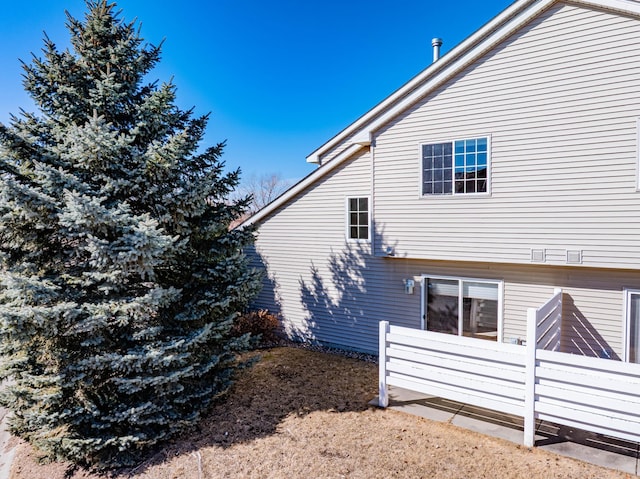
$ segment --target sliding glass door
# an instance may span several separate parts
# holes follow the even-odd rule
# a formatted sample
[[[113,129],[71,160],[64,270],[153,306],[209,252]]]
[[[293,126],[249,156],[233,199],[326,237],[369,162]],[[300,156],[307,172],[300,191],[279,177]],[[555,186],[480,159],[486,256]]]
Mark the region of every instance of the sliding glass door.
[[[424,327],[429,331],[493,340],[498,340],[501,318],[501,311],[502,283],[498,281],[430,276],[423,276],[423,295],[422,304]]]

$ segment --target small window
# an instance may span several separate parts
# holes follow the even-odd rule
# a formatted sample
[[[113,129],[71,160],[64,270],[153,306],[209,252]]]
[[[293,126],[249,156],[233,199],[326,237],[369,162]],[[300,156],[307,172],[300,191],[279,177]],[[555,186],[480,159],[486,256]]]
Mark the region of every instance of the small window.
[[[347,238],[353,240],[368,241],[370,229],[369,222],[369,198],[365,197],[358,198],[347,198]]]
[[[640,363],[640,291],[635,290],[626,290],[626,305],[625,309],[626,323],[626,361],[633,363]]]
[[[460,140],[449,142],[422,145],[422,195],[449,195],[483,193],[488,193],[488,173],[489,157],[488,138],[480,138]]]
[[[431,277],[424,276],[423,281],[423,316],[425,329],[429,331],[498,341],[501,322],[501,291],[502,283],[494,281],[470,279]]]

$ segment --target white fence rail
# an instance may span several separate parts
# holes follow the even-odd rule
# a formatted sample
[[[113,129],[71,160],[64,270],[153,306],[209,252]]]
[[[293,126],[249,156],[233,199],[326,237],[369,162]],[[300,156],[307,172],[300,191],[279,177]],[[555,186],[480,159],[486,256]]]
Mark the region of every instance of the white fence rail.
[[[559,352],[562,294],[558,292],[544,306],[530,313],[528,334],[526,347],[509,344],[487,342],[439,333],[394,326],[385,321],[380,323],[380,367],[379,400],[382,407],[388,406],[388,386],[395,386],[473,405],[524,417],[524,443],[531,447],[534,443],[536,418],[629,440],[640,441],[640,365],[619,362],[607,359],[583,357]]]
[[[516,345],[475,341],[469,338],[394,326],[382,321],[380,335],[385,344],[380,350],[381,382],[380,398],[383,406],[389,405],[385,386],[395,386],[451,399],[512,414],[523,415],[524,408],[525,366],[525,349]]]
[[[535,401],[534,408],[535,418],[632,441],[640,441],[640,365],[625,363],[608,359],[593,358],[539,350],[536,357]],[[532,434],[528,441],[528,445],[533,445],[534,439]]]

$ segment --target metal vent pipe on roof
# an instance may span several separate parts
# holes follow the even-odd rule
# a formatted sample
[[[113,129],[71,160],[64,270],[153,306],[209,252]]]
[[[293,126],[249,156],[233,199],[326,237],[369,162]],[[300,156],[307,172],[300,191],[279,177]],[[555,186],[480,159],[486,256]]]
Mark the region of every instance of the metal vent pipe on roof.
[[[432,39],[433,53],[433,61],[434,63],[439,59],[440,55],[440,48],[443,44],[443,40],[440,38],[438,38],[437,37]]]

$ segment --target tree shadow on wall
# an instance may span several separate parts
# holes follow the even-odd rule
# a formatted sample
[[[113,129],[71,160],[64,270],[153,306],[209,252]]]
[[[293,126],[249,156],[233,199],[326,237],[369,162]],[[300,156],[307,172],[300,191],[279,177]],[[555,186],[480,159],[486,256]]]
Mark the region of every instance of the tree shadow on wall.
[[[247,250],[247,254],[250,259],[250,267],[262,272],[262,277],[261,290],[253,300],[251,309],[255,309],[254,305],[267,305],[270,312],[282,318],[282,306],[283,302],[280,293],[280,285],[278,279],[277,274],[269,268],[269,264],[265,257],[253,245]]]
[[[331,249],[326,262],[318,265],[312,259],[310,266],[310,278],[306,280],[301,277],[299,281],[300,298],[307,315],[299,328],[293,328],[287,333],[299,340],[339,345],[343,348],[347,348],[375,353],[377,349],[378,327],[378,317],[372,313],[379,308],[384,299],[371,293],[372,282],[385,280],[385,262],[390,260],[374,255],[373,245],[383,245],[383,233],[375,230],[373,243],[347,242],[341,252]],[[382,246],[381,251],[385,251],[388,247]]]
[[[578,308],[570,294],[565,293],[563,296],[563,318],[562,333],[563,341],[562,350],[566,352],[592,357],[621,360],[609,344]]]

